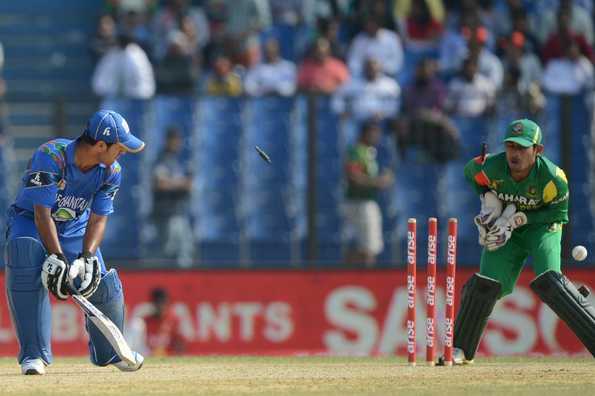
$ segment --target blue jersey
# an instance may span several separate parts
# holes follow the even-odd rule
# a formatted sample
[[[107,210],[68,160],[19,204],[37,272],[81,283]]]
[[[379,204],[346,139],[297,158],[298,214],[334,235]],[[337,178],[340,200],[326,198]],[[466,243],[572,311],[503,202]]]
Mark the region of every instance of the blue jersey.
[[[108,215],[113,212],[113,200],[120,186],[121,178],[121,168],[117,161],[109,167],[100,164],[85,172],[81,171],[74,162],[77,142],[70,139],[54,139],[40,146],[34,153],[22,178],[22,183],[12,208],[17,214],[33,217],[34,205],[40,205],[51,208],[51,213],[61,235],[78,234],[84,231],[91,212],[100,215]]]

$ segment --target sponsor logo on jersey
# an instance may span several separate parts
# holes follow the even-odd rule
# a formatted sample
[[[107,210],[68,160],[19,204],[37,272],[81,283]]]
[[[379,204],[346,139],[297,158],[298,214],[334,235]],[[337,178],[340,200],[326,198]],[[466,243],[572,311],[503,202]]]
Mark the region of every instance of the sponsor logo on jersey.
[[[501,193],[497,193],[498,198],[502,201],[506,203],[515,203],[518,210],[530,210],[539,208],[543,203],[541,199],[527,197],[518,195]]]
[[[37,172],[32,172],[28,175],[25,187],[36,187],[49,186],[55,182],[55,175],[47,172],[39,171],[35,171]]]
[[[529,186],[527,190],[527,195],[532,198],[537,198],[537,188],[534,186]]]
[[[67,208],[60,208],[52,214],[52,218],[53,217],[55,221],[61,222],[68,221],[75,219],[77,216],[75,211],[71,209]]]
[[[86,198],[69,195],[57,194],[56,205],[58,208],[52,215],[56,221],[67,221],[72,220],[76,218],[83,212],[87,209],[89,203]]]

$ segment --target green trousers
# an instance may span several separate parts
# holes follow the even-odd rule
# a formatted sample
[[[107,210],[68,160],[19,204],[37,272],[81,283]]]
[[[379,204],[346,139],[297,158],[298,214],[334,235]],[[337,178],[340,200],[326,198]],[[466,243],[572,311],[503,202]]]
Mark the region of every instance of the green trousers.
[[[507,243],[502,247],[494,251],[483,250],[480,265],[480,274],[499,281],[502,286],[500,297],[506,296],[512,292],[523,267],[528,257],[531,256],[533,269],[536,277],[550,269],[561,273],[561,246],[562,226],[557,223],[554,224],[543,224],[527,225],[515,230]]]

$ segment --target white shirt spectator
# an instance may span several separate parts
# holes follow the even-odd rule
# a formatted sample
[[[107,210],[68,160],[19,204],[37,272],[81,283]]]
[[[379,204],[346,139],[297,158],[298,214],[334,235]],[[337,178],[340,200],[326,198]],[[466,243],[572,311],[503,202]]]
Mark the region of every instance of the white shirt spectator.
[[[583,90],[592,88],[594,75],[593,66],[591,62],[585,57],[581,56],[575,62],[566,57],[562,58],[552,59],[547,65],[545,69],[542,82],[544,89],[555,94],[564,94],[573,95],[581,93]]]
[[[163,58],[167,51],[169,34],[173,31],[181,30],[180,22],[178,16],[167,7],[163,7],[162,9],[158,10],[153,20],[153,27],[155,42],[154,55],[157,59]],[[196,33],[198,49],[202,49],[210,40],[210,35],[209,22],[203,10],[199,7],[188,7],[184,13],[193,23]]]
[[[522,55],[519,64],[521,74],[519,84],[519,89],[523,92],[527,92],[532,85],[532,84],[536,83],[540,84],[542,77],[543,72],[540,60],[535,54],[531,53],[526,53]]]
[[[484,47],[479,54],[478,61],[478,68],[479,72],[490,80],[496,89],[500,89],[502,85],[503,81],[503,69],[502,64],[499,58],[491,52]]]
[[[119,46],[108,51],[100,60],[95,69],[92,79],[92,86],[95,93],[102,97],[122,97],[140,99],[148,99],[154,96],[155,90],[155,80],[152,66],[146,54],[142,48],[134,43],[129,43],[123,48]]]
[[[247,72],[244,83],[244,87],[247,94],[253,96],[259,96],[269,94],[276,94],[284,96],[290,96],[294,94],[296,89],[296,66],[292,62],[281,59],[274,63],[262,63],[255,66]]]
[[[496,93],[496,89],[491,81],[486,77],[480,73],[476,73],[472,81],[468,81],[460,77],[454,78],[450,83],[448,89],[448,94],[446,100],[446,107],[454,112],[455,115],[471,117],[476,117],[480,116],[493,104]]]
[[[392,76],[396,76],[403,66],[403,50],[401,40],[396,33],[387,29],[379,28],[375,37],[370,36],[364,32],[359,33],[354,39],[348,54],[347,59],[348,66],[354,76],[361,75],[363,68],[364,61],[369,58],[377,59],[380,63],[385,74]]]
[[[439,67],[442,72],[449,73],[454,73],[460,69],[461,61],[466,57],[468,52],[466,40],[461,33],[448,29],[442,36],[439,47]]]
[[[397,116],[400,105],[401,88],[394,78],[382,75],[373,80],[368,80],[360,77],[352,80],[337,91],[334,96],[332,102],[333,110],[339,113],[350,113],[356,120],[361,121],[374,117],[381,119]]]

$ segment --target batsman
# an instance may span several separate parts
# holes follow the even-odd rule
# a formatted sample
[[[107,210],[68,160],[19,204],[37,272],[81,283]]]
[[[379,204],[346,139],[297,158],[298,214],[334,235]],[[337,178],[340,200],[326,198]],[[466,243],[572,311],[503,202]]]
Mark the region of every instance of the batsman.
[[[91,302],[122,330],[124,318],[124,300],[121,282],[115,269],[107,271],[99,246],[103,238],[108,216],[113,212],[113,200],[120,187],[121,168],[117,161],[122,154],[139,152],[144,148],[144,142],[132,135],[125,119],[114,111],[100,110],[90,118],[86,128],[76,140],[56,139],[41,145],[34,153],[22,178],[22,183],[14,204],[8,209],[6,239],[6,293],[11,316],[20,347],[18,358],[22,373],[28,375],[40,375],[45,373],[45,367],[52,362],[51,335],[51,311],[48,289],[58,300],[66,300],[73,289]],[[89,335],[89,350],[92,363],[99,366],[113,365],[123,371],[136,371],[141,367],[144,357],[134,352],[135,362],[131,364],[122,361],[97,327],[88,318],[86,324]]]
[[[463,286],[460,306],[455,322],[453,364],[464,364],[473,362],[481,337],[493,308],[499,299],[511,293],[527,260],[530,256],[535,277],[530,284],[532,291],[564,321],[595,357],[595,310],[568,279],[561,272],[561,248],[562,226],[568,222],[569,189],[565,172],[543,155],[542,131],[536,123],[528,119],[519,119],[508,125],[504,142],[505,151],[494,155],[482,155],[469,161],[464,170],[465,177],[479,195],[481,202],[481,212],[474,218],[479,234],[479,244],[483,246],[479,272],[474,274]]]

